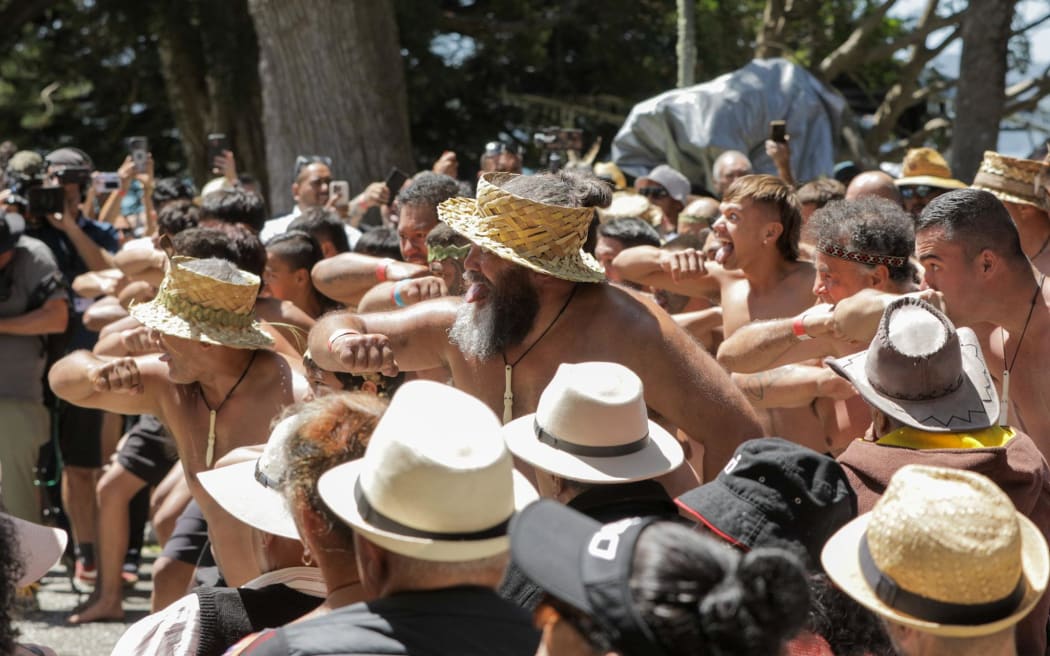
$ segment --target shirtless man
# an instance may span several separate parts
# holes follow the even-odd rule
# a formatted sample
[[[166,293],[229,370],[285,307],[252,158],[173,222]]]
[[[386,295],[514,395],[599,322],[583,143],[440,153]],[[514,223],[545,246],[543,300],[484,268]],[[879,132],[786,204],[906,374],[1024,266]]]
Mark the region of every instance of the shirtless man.
[[[833,306],[867,288],[896,295],[917,291],[914,266],[909,259],[914,250],[914,234],[911,217],[895,204],[880,198],[869,197],[861,200],[832,203],[814,213],[807,228],[807,234],[815,245],[814,260],[817,272],[813,290],[822,304],[808,309],[793,317],[753,323],[743,327],[722,343],[717,360],[731,371],[756,375],[749,381],[756,390],[760,382],[779,379],[781,388],[792,379],[790,403],[811,403],[824,428],[822,436],[813,435],[802,443],[816,450],[839,452],[853,439],[862,436],[870,423],[870,415],[865,404],[851,388],[842,386],[833,379],[834,373],[819,363],[826,356],[840,357],[863,350],[867,345],[839,339],[834,332]],[[816,360],[818,365],[796,364]]]
[[[706,448],[702,467],[708,480],[727,462],[737,444],[762,432],[754,412],[711,357],[651,301],[603,282],[605,276],[595,260],[581,251],[595,206],[609,204],[608,186],[571,172],[532,176],[487,173],[479,182],[478,201],[456,197],[441,204],[440,219],[474,243],[465,263],[469,287],[463,299],[443,297],[394,312],[362,315],[334,314],[320,320],[310,335],[311,354],[321,367],[334,371],[419,370],[447,364],[457,387],[477,396],[506,421],[534,411],[541,393],[562,362],[613,361],[629,367],[643,379],[648,406]],[[700,471],[700,454],[694,449],[692,464]],[[687,483],[686,476],[670,484],[674,490]]]
[[[1036,179],[1047,165],[1036,161],[1008,157],[992,151],[986,151],[980,168],[974,180],[973,188],[989,191],[1003,203],[1017,227],[1023,251],[1038,271],[1050,274],[1050,205],[1044,196],[1050,188],[1050,175],[1043,173],[1039,186],[1044,189],[1037,188]]]
[[[1050,390],[1045,383],[1050,354],[1050,287],[1024,254],[1018,232],[1006,209],[990,192],[974,189],[951,191],[930,202],[916,223],[916,254],[924,269],[925,284],[942,297],[946,312],[955,325],[972,328],[979,337],[989,371],[1000,390],[1002,412],[998,423],[1013,426],[1030,435],[1045,456],[1050,455]],[[866,294],[839,304],[834,311],[834,330],[848,339],[863,343],[873,337],[889,298],[876,294]]]
[[[261,279],[242,271],[224,259],[174,260],[156,300],[132,307],[132,316],[155,331],[162,355],[110,358],[98,356],[86,351],[76,351],[53,365],[48,378],[54,394],[71,404],[125,414],[151,414],[157,416],[174,437],[189,488],[209,519],[214,547],[228,581],[235,585],[258,574],[239,550],[247,548],[239,532],[226,521],[218,521],[217,507],[197,481],[196,474],[211,467],[214,461],[235,447],[265,442],[273,418],[284,408],[303,396],[305,389],[284,358],[270,350],[273,340],[254,319],[253,307]],[[80,621],[99,619],[82,613]],[[120,608],[96,611],[121,614]]]
[[[798,203],[792,190],[778,178],[766,174],[741,177],[728,188],[721,206],[722,215],[712,227],[722,243],[713,262],[706,262],[701,252],[690,249],[669,253],[649,246],[624,250],[613,262],[614,275],[623,279],[689,296],[721,296],[725,338],[753,321],[793,316],[814,303],[813,284],[815,272],[812,264],[797,260],[801,218]],[[762,380],[758,389],[746,376],[737,376],[736,383],[751,392],[749,400],[758,407],[778,407],[777,412],[767,413],[767,433],[800,440],[822,434],[820,422],[810,408],[787,408],[783,399],[775,400],[766,387],[770,381]]]

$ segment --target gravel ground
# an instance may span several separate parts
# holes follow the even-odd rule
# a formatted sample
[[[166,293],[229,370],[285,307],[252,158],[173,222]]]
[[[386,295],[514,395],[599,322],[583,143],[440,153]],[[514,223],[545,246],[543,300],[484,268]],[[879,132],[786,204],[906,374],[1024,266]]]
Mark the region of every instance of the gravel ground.
[[[116,642],[128,626],[147,614],[149,610],[149,601],[152,585],[149,574],[153,558],[153,554],[144,554],[139,583],[125,593],[125,622],[109,622],[75,626],[67,625],[66,620],[76,605],[87,599],[87,593],[79,593],[73,589],[65,567],[60,564],[41,580],[41,588],[38,594],[39,610],[24,613],[17,624],[21,634],[20,641],[44,645],[52,648],[61,656],[109,656]]]

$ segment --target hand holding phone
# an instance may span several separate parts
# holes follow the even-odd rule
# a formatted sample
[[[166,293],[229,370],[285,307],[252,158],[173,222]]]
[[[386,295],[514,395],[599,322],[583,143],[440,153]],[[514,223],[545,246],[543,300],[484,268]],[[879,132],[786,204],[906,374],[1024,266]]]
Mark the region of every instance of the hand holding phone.
[[[409,176],[396,167],[392,167],[386,179],[385,184],[389,193],[389,198],[387,205],[394,200]]]
[[[333,205],[340,206],[348,205],[350,200],[349,193],[349,182],[344,180],[333,180],[329,185],[329,192]]]
[[[213,133],[208,135],[207,140],[207,149],[208,165],[213,174],[223,174],[225,169],[226,151],[232,151],[229,141],[226,135],[222,133]]]
[[[115,191],[120,188],[120,177],[118,172],[100,172],[94,177],[93,182],[94,189],[96,193],[101,194]]]
[[[145,136],[136,136],[128,138],[128,150],[134,164],[136,173],[146,173],[149,155],[148,140]]]
[[[786,143],[787,139],[786,126],[786,122],[782,120],[775,120],[770,122],[770,140],[779,143]]]

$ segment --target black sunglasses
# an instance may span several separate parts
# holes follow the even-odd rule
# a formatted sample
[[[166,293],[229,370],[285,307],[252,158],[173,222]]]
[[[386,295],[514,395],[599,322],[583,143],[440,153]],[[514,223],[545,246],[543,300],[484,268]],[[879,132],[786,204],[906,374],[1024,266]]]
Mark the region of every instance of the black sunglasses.
[[[521,153],[520,147],[516,144],[508,143],[501,141],[491,141],[486,144],[484,154],[487,157],[493,157],[506,152],[516,155],[520,155]]]
[[[657,199],[669,196],[669,192],[665,188],[652,186],[654,187],[642,187],[637,190],[639,194],[648,198],[652,198]]]
[[[928,185],[917,185],[913,186],[903,186],[899,188],[902,197],[907,200],[914,198],[925,198],[942,190],[942,189]]]

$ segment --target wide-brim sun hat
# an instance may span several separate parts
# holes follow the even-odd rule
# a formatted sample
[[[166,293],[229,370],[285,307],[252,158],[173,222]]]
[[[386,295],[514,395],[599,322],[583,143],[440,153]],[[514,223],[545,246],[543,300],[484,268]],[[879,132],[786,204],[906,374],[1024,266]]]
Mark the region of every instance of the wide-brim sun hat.
[[[233,517],[263,532],[291,539],[300,539],[295,522],[280,491],[284,478],[286,463],[284,450],[289,439],[294,435],[301,423],[299,415],[292,415],[281,420],[273,429],[261,455],[257,458],[198,473],[198,480],[211,497]]]
[[[5,513],[0,513],[0,521],[7,521],[12,525],[21,555],[22,574],[17,583],[17,587],[24,587],[40,579],[61,560],[68,541],[68,534],[63,530],[30,522]]]
[[[457,197],[445,200],[438,207],[439,219],[472,242],[504,259],[538,272],[574,282],[602,282],[605,278],[603,267],[590,254],[583,251],[591,222],[595,215],[595,208],[558,206],[525,199],[503,189],[501,185],[518,176],[514,174],[497,172],[483,175],[478,182],[476,199]]]
[[[965,183],[952,177],[952,172],[946,161],[936,150],[924,147],[908,150],[902,166],[902,177],[895,180],[896,186],[929,186],[942,189],[960,189],[968,187]]]
[[[962,432],[980,430],[995,425],[1000,416],[999,397],[985,363],[978,338],[970,328],[955,328],[943,313],[919,298],[905,296],[894,300],[886,308],[873,341],[867,350],[846,357],[826,360],[828,366],[851,383],[868,404],[905,425],[931,432]]]
[[[1002,201],[1028,205],[1048,211],[1043,205],[1042,200],[1036,191],[1036,180],[1045,165],[1038,161],[1009,157],[993,151],[985,151],[984,156],[971,188],[990,192]]]
[[[837,586],[862,605],[887,620],[933,635],[962,638],[990,635],[1006,630],[1026,617],[1044,596],[1050,572],[1050,554],[1040,529],[1020,513],[997,485],[982,475],[962,470],[908,464],[897,472],[874,509],[847,524],[829,539],[822,552],[823,567]]]
[[[641,380],[634,372],[620,364],[605,362],[586,362],[576,364],[562,363],[542,393],[535,412],[510,422],[503,427],[503,435],[508,448],[516,456],[538,468],[564,478],[585,483],[602,484],[626,483],[654,478],[678,469],[684,459],[683,450],[675,437],[655,422],[648,419]]]
[[[254,309],[260,283],[259,276],[237,269],[231,262],[218,258],[200,259],[184,257],[173,257],[155,298],[147,303],[133,305],[129,310],[130,314],[144,325],[167,335],[233,348],[250,349],[263,349],[272,347],[275,342],[256,319]]]
[[[509,549],[508,526],[513,515],[539,497],[529,482],[513,468],[513,459],[501,439],[499,419],[483,402],[450,386],[422,380],[408,382],[395,393],[388,408],[374,430],[363,458],[336,466],[319,477],[318,493],[328,508],[366,539],[389,551],[421,560],[452,562],[476,560],[504,554]]]

